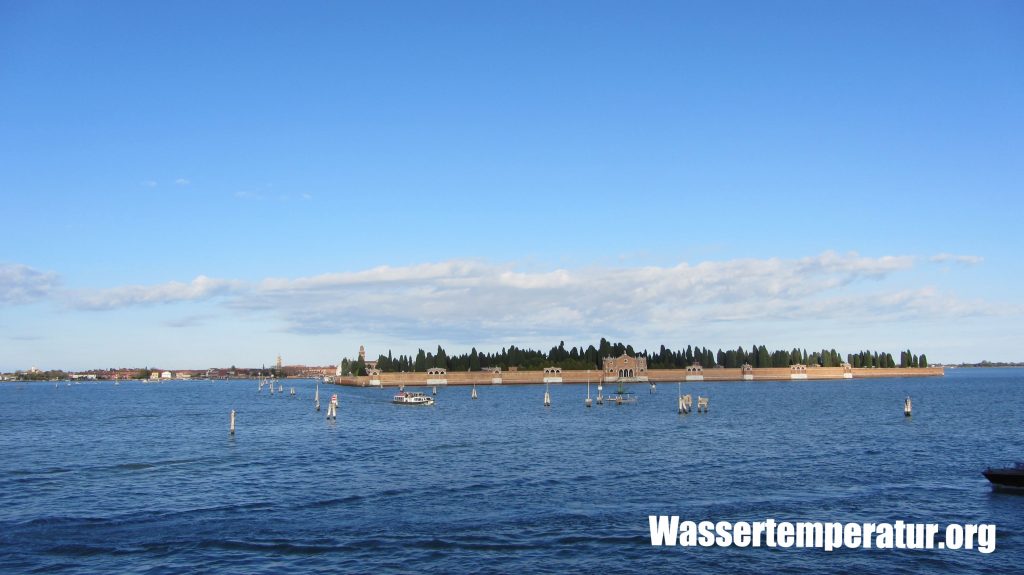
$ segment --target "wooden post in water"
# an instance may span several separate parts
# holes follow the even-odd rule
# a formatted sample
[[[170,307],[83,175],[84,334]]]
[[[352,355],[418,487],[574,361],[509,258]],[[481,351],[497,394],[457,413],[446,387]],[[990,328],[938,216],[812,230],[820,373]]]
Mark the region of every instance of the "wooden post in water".
[[[235,410],[231,410],[230,415],[230,423],[229,434],[233,436],[235,433],[235,420],[236,414]]]
[[[600,381],[599,382],[597,388],[597,393],[596,402],[598,405],[602,405],[603,403],[602,391],[603,387]]]
[[[697,410],[699,414],[703,410],[704,413],[708,413],[709,403],[709,398],[700,396],[698,396],[698,401]]]
[[[544,406],[548,408],[551,404],[551,402],[549,390],[549,384],[546,385],[546,390],[544,394]]]
[[[476,384],[473,384],[473,386],[471,394],[471,399],[476,400],[477,398],[477,393]]]
[[[437,389],[436,385],[432,387],[432,395],[436,396],[437,394]]]
[[[587,385],[587,396],[585,402],[585,407],[590,408],[592,405],[590,394],[590,383],[588,378]]]
[[[910,396],[906,396],[904,404],[904,411],[905,417],[911,417],[912,413],[912,402]]]

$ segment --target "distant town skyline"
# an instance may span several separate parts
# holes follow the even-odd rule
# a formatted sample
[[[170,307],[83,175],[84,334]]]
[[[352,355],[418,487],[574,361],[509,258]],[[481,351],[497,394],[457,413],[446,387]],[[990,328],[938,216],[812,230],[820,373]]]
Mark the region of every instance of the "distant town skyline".
[[[408,354],[440,344],[451,352],[589,344],[603,337],[645,348],[765,346],[925,352],[932,363],[1023,360],[1024,262],[1019,256],[1024,138],[1024,6],[1017,2],[651,2],[636,6],[610,2],[508,3],[437,2],[260,4],[183,2],[165,5],[118,3],[0,3],[0,192],[6,217],[0,251],[0,371],[155,366],[182,369],[286,363],[327,366],[358,352]]]

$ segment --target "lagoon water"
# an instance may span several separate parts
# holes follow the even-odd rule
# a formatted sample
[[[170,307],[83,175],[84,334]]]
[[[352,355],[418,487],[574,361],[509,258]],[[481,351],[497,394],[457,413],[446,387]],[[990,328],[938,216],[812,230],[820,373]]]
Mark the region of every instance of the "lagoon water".
[[[1024,496],[993,492],[980,470],[1024,458],[1024,369],[955,370],[943,378],[784,382],[686,383],[685,392],[711,396],[710,414],[676,415],[676,384],[660,384],[655,395],[637,384],[638,405],[584,407],[585,385],[552,385],[552,408],[542,407],[542,386],[482,386],[474,402],[467,387],[442,388],[433,408],[390,405],[391,390],[320,387],[323,401],[336,391],[342,400],[336,423],[312,409],[312,381],[282,381],[299,396],[258,394],[256,381],[140,383],[13,383],[0,386],[0,571],[24,573],[185,573],[385,572],[796,573],[1011,573],[1024,566]],[[994,523],[999,527],[996,552],[986,555],[973,550],[847,550],[651,547],[648,523],[649,514],[671,514],[694,520],[805,520],[880,522]],[[903,418],[902,400],[908,394],[914,398],[914,417]],[[236,437],[227,435],[229,410],[238,410]]]

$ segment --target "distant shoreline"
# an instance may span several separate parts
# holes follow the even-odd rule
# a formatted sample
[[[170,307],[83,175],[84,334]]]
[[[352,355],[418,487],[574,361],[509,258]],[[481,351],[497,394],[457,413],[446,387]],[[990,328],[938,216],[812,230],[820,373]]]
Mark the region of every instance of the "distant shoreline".
[[[726,368],[652,369],[637,377],[618,377],[600,370],[561,370],[553,367],[542,371],[510,371],[452,372],[436,369],[429,372],[382,372],[364,376],[339,376],[328,378],[328,383],[344,386],[365,387],[430,386],[548,384],[577,384],[586,383],[610,385],[619,383],[632,384],[690,382],[761,381],[841,380],[910,377],[940,377],[944,375],[943,367],[913,368],[885,368],[811,367],[796,365],[786,368]]]
[[[1006,363],[998,362],[994,363],[990,362],[982,362],[984,363],[968,364],[942,365],[943,367],[950,368],[1024,368],[1024,363],[1015,362],[1013,363]]]

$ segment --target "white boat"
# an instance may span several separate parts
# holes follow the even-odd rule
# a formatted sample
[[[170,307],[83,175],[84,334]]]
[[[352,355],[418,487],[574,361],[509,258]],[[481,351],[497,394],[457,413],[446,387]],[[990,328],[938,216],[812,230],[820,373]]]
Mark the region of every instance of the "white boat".
[[[633,404],[637,403],[637,398],[635,393],[627,391],[626,390],[622,382],[619,382],[617,390],[614,394],[609,394],[605,399],[618,405],[629,404]]]
[[[401,391],[393,396],[392,403],[404,405],[434,405],[434,399],[426,394],[421,392],[409,392]]]

